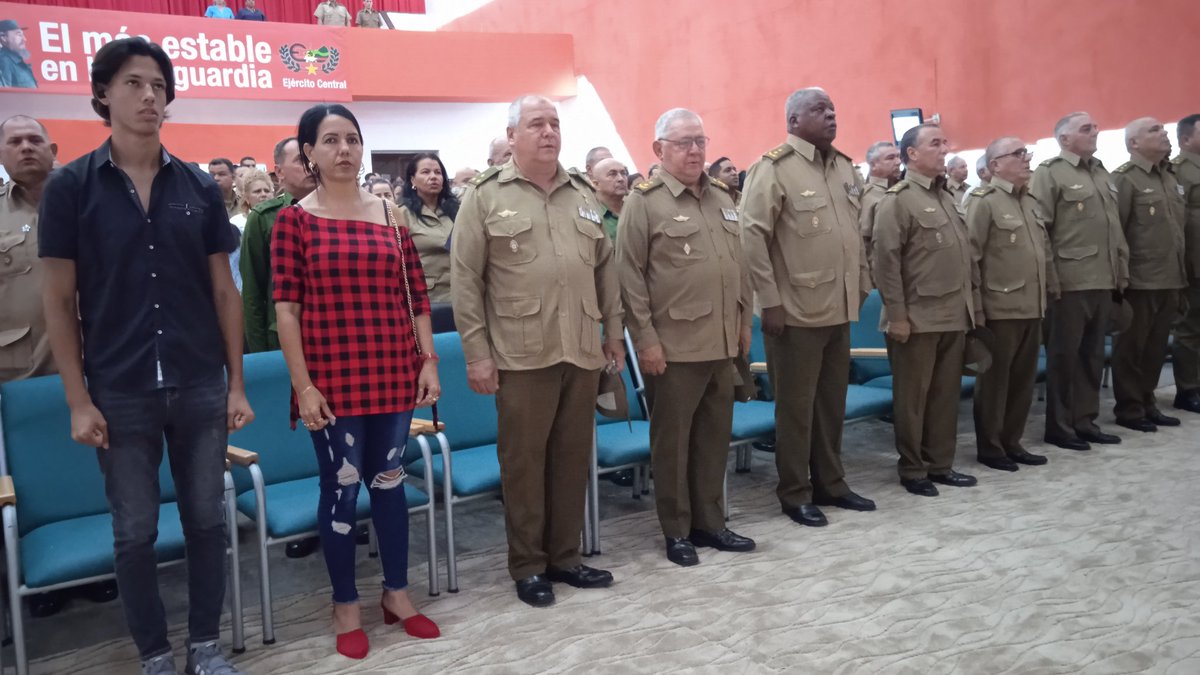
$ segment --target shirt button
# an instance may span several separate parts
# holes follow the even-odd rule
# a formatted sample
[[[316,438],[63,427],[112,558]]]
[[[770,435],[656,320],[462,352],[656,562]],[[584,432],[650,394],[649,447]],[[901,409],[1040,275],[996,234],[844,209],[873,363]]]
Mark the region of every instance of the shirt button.
[[[156,273],[152,272],[151,275],[152,278],[156,278]]]
[[[161,306],[157,303],[156,303],[152,306],[156,309],[159,309],[160,307]]]
[[[129,190],[130,194],[134,194],[136,193],[135,189],[131,189]]]
[[[163,332],[160,328],[158,331],[157,329],[157,334],[161,335]]]
[[[152,222],[150,218],[147,218],[146,221],[147,223],[151,223]]]
[[[149,250],[154,250],[155,248],[155,246],[153,244],[151,244],[147,246]]]

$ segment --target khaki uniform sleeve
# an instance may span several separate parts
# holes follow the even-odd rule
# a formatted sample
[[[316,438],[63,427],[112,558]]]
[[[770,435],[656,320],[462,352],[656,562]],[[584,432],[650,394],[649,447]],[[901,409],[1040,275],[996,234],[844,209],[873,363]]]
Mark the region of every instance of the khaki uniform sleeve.
[[[609,237],[605,236],[597,240],[597,263],[594,269],[595,286],[597,295],[597,301],[602,317],[605,339],[622,339],[624,330],[623,321],[624,312],[620,294],[620,287],[615,247]]]
[[[972,199],[967,208],[966,222],[972,253],[972,260],[978,265],[982,259],[989,234],[991,225],[991,209],[983,198]]]
[[[1045,219],[1046,228],[1048,232],[1052,230],[1056,214],[1056,207],[1059,196],[1059,191],[1048,166],[1040,166],[1034,171],[1031,181],[1029,190],[1030,194],[1038,204]]]
[[[749,268],[743,252],[740,281],[741,285],[740,302],[740,324],[744,327],[751,327],[753,322],[754,294],[752,283],[749,273]]]
[[[1133,211],[1134,187],[1130,179],[1124,173],[1116,173],[1112,175],[1112,179],[1117,188],[1116,198],[1121,228],[1126,237],[1132,224],[1131,217]]]
[[[860,224],[859,249],[859,266],[860,278],[859,282],[860,298],[860,304],[867,296],[872,286],[871,270],[866,246],[866,242],[861,232],[862,214],[860,209],[859,220]],[[866,184],[857,170],[852,168],[851,171],[860,195],[864,192]]]
[[[464,353],[468,363],[493,358],[486,322],[485,274],[488,262],[488,245],[483,219],[478,188],[467,189],[455,222],[454,234],[451,240],[451,297],[456,326],[462,338]]]
[[[776,283],[769,250],[774,239],[773,229],[782,204],[783,192],[775,176],[773,162],[761,161],[751,167],[742,197],[740,216],[742,246],[749,278],[763,308],[780,306],[782,302]]]
[[[617,237],[619,281],[626,312],[626,324],[637,351],[660,344],[659,339],[653,324],[649,293],[645,276],[649,261],[649,219],[646,207],[646,199],[638,195],[632,195],[624,204],[619,220]]]
[[[899,198],[894,195],[887,195],[878,205],[875,219],[872,255],[876,284],[886,309],[888,320],[892,322],[908,322],[908,316],[902,272],[903,250],[908,240],[907,214],[900,204]]]
[[[1044,227],[1042,227],[1043,241],[1045,256],[1045,273],[1047,294],[1050,299],[1057,299],[1061,297],[1061,286],[1057,274],[1057,270],[1054,260],[1048,233]]]

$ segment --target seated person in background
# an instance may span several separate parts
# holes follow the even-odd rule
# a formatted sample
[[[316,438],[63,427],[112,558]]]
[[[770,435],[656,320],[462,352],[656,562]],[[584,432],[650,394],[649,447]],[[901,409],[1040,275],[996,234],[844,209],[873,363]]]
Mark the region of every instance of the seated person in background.
[[[449,239],[459,207],[459,200],[453,194],[445,178],[445,168],[439,157],[432,153],[423,153],[416,156],[407,166],[401,196],[401,213],[409,228],[421,259],[430,301],[436,303],[450,303],[450,270]]]

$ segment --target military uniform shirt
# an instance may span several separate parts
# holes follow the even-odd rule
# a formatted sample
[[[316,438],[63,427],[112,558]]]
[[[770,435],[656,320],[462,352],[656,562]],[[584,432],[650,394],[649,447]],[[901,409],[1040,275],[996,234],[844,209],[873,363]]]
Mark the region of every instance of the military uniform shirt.
[[[668,361],[681,362],[713,361],[737,356],[739,328],[752,324],[752,298],[742,257],[737,214],[730,191],[724,183],[702,175],[699,198],[665,169],[653,179],[639,184],[624,202],[618,230],[618,270],[627,316],[627,325],[637,350],[660,344]]]
[[[1134,156],[1131,160],[1116,169],[1113,176],[1117,189],[1118,212],[1129,250],[1129,288],[1145,290],[1179,289],[1186,287],[1184,226],[1185,206],[1179,185],[1168,161],[1153,164],[1139,156]]]
[[[1174,172],[1184,198],[1185,210],[1186,261],[1190,279],[1200,278],[1200,154],[1184,151],[1172,161]]]
[[[606,337],[622,336],[622,314],[612,242],[602,233],[600,207],[583,178],[570,177],[560,165],[549,194],[524,177],[513,159],[503,165],[490,168],[471,181],[455,222],[451,246],[451,288],[455,318],[468,363],[492,357],[500,370],[527,370],[543,368],[565,362],[588,370],[605,366],[600,340],[601,323]]]
[[[24,189],[15,183],[10,182],[0,187],[0,309],[0,378],[1,382],[55,372],[46,329],[42,299],[43,269],[37,258],[38,219],[37,206],[29,201]]]
[[[430,301],[436,303],[451,303],[450,253],[448,245],[455,222],[439,208],[434,211],[422,203],[420,214],[415,216],[406,206],[399,207],[401,214],[408,227],[419,254],[424,271]]]

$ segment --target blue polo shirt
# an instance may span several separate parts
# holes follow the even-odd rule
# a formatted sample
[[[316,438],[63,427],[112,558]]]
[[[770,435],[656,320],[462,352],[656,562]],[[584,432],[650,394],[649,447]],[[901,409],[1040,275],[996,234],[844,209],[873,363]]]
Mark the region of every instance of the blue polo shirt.
[[[152,184],[148,212],[144,210],[130,177],[113,163],[108,140],[101,147],[52,173],[45,188],[39,211],[39,257],[69,259],[75,262],[84,351],[84,371],[89,387],[136,393],[164,387],[190,387],[217,381],[224,376],[225,348],[216,313],[208,256],[231,252],[238,247],[236,231],[229,221],[219,187],[206,173],[162,150],[162,165]]]

